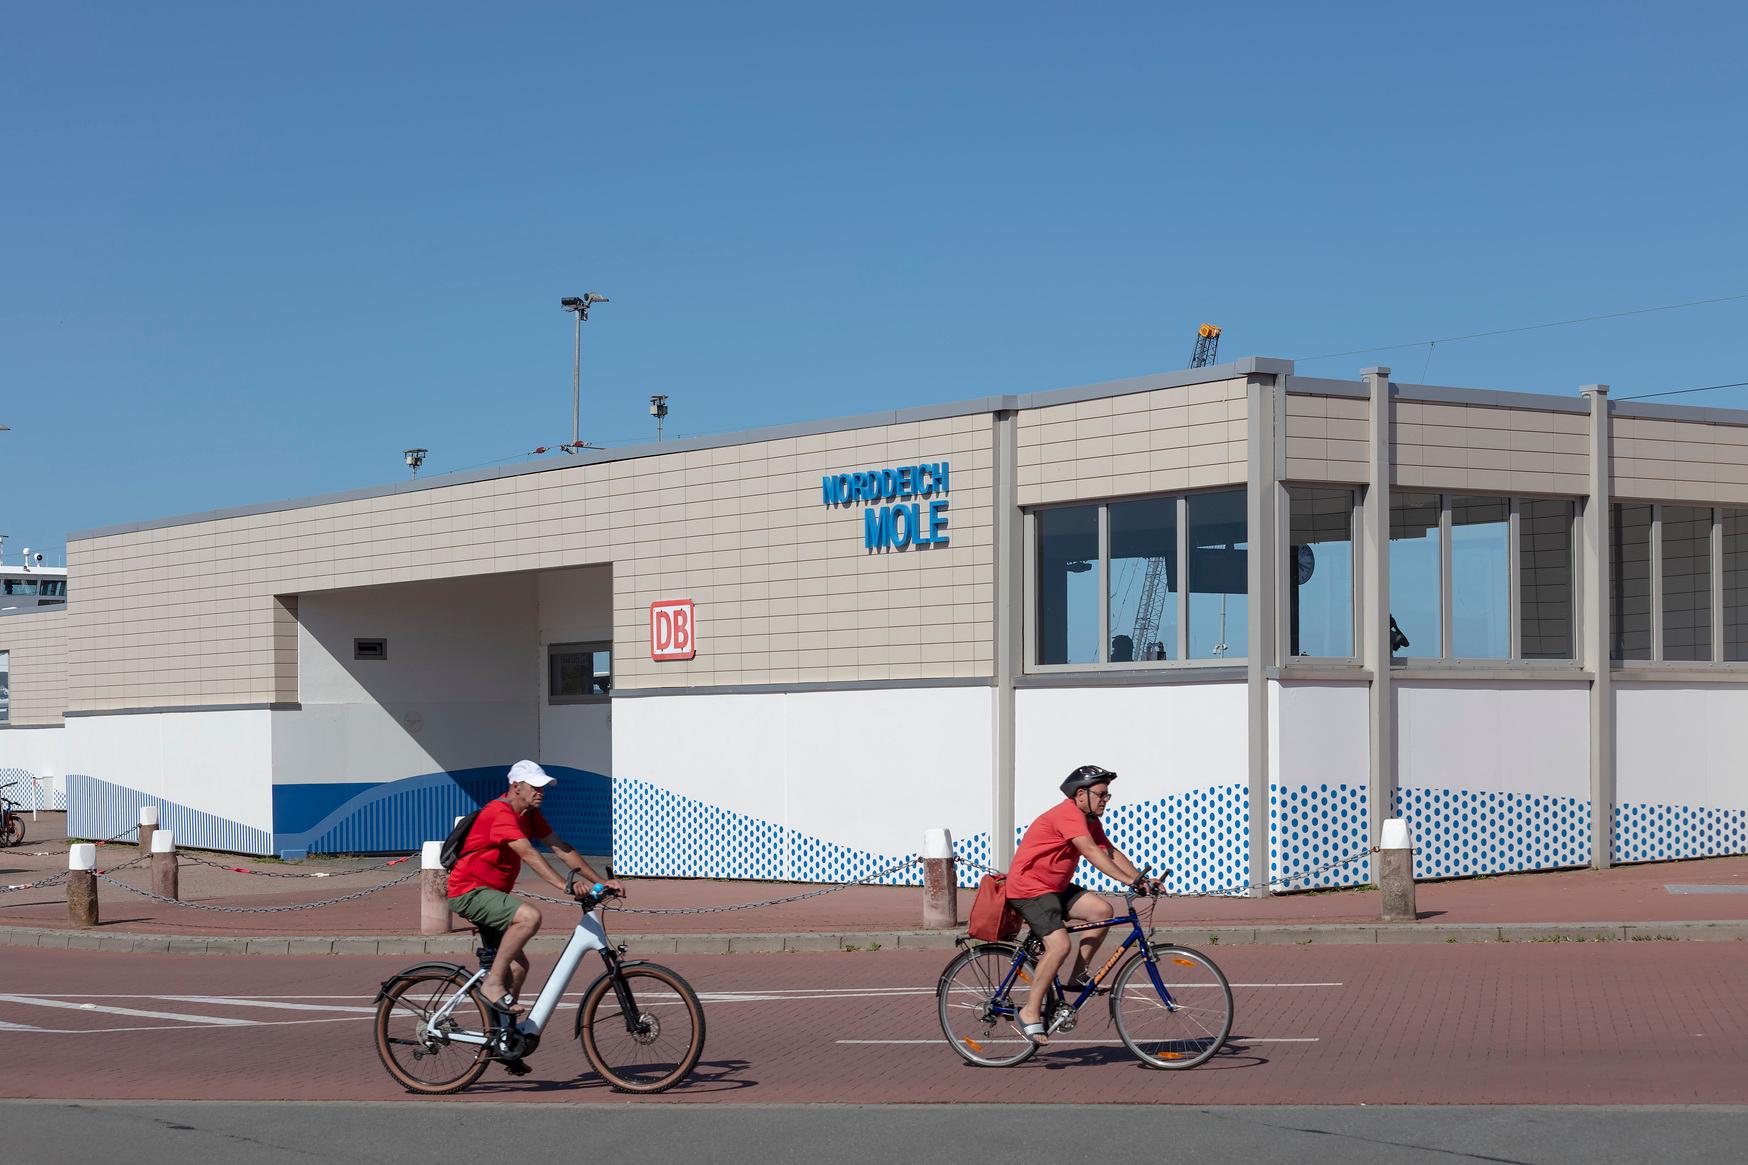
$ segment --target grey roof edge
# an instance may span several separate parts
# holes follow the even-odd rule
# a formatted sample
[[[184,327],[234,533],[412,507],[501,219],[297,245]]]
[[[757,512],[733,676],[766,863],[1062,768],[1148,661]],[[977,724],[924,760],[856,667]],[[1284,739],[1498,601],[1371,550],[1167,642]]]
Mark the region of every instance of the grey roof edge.
[[[453,472],[428,477],[288,499],[281,499],[72,531],[66,538],[69,543],[180,526],[379,498],[581,466],[860,429],[1006,411],[1231,379],[1248,374],[1287,375],[1293,362],[1265,357],[1245,357],[1230,363],[1022,395],[1008,394],[987,395],[953,402],[757,428],[657,443],[598,450],[540,461]]]
[[[1657,404],[1645,404],[1623,401],[1612,403],[1611,410],[1613,416],[1641,419],[1659,419],[1739,426],[1748,426],[1748,410],[1712,407]]]

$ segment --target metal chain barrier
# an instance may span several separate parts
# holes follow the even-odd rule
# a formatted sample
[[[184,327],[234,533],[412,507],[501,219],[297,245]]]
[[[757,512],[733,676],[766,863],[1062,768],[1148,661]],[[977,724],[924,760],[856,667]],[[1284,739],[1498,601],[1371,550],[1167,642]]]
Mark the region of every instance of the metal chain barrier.
[[[1314,868],[1280,875],[1269,880],[1221,889],[1178,893],[1169,893],[1165,896],[1175,898],[1229,897],[1254,890],[1260,890],[1309,878],[1363,860],[1380,851],[1376,846]],[[979,872],[1001,874],[1006,872],[963,857],[955,857],[955,861]]]
[[[26,883],[0,886],[0,894],[16,892],[31,889],[46,888],[54,886],[66,881],[69,875],[69,871],[63,871],[48,878]]]
[[[381,864],[351,869],[311,872],[277,871],[260,870],[224,864],[185,853],[178,853],[181,863],[202,865],[229,872],[262,877],[288,879],[319,879],[333,877],[341,877],[374,872],[409,861],[418,854],[407,854]]]
[[[603,908],[635,914],[658,916],[691,915],[723,913],[782,905],[813,899],[868,884],[901,871],[920,862],[921,858],[913,855],[883,869],[856,880],[831,885],[803,893],[762,901],[716,906],[681,908],[641,908],[622,905],[615,902],[603,904]],[[558,899],[526,892],[520,896],[558,905],[573,905],[575,900]]]
[[[407,882],[418,876],[419,871],[415,870],[393,880],[349,894],[314,902],[280,906],[247,907],[225,906],[179,901],[111,878],[105,873],[98,874],[101,880],[137,895],[163,904],[201,911],[243,914],[267,914],[298,911],[334,905],[363,898],[381,891]]]

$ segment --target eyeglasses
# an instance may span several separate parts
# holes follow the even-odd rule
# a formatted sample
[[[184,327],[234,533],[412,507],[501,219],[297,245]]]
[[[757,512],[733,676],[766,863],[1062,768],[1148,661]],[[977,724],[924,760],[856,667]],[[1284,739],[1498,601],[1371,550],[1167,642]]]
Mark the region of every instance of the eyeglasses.
[[[1113,794],[1108,790],[1102,793],[1089,789],[1087,790],[1089,797],[1102,801],[1108,801]]]

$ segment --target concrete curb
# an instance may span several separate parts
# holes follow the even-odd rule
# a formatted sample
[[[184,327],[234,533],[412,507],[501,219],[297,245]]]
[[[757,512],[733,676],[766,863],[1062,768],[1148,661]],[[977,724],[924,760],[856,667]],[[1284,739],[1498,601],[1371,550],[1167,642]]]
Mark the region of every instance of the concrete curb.
[[[1712,921],[1484,924],[1333,924],[1185,927],[1159,930],[1160,935],[1193,947],[1272,945],[1364,945],[1507,942],[1748,941],[1748,920]],[[474,942],[468,933],[433,936],[191,936],[0,926],[0,946],[135,953],[245,955],[427,955],[471,958]],[[622,939],[635,954],[713,954],[952,949],[963,932],[906,930],[847,933],[717,933],[624,935]],[[536,937],[529,949],[550,954],[562,949],[568,935]]]

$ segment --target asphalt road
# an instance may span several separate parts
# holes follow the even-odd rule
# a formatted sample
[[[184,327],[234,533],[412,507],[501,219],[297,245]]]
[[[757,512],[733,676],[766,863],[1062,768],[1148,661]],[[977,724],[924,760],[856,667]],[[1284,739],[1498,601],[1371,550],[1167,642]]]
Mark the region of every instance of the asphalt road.
[[[873,1161],[958,1163],[971,1158],[1128,1162],[1193,1161],[1339,1161],[1346,1165],[1410,1165],[1464,1160],[1551,1165],[1710,1163],[1738,1159],[1748,1130],[1748,1110],[1737,1108],[1204,1107],[908,1106],[565,1107],[500,1104],[67,1102],[0,1102],[10,1160],[57,1165],[121,1158],[135,1165],[183,1165],[190,1161],[247,1161],[252,1165],[309,1165],[313,1162],[370,1162],[377,1165],[508,1159],[613,1161],[622,1165],[669,1165],[673,1161],[758,1165],[828,1165]]]
[[[1091,1007],[1069,1038],[1017,1069],[978,1069],[963,1064],[939,1039],[932,988],[945,959],[939,952],[892,952],[670,957],[702,994],[710,1037],[696,1077],[652,1103],[659,1105],[920,1103],[1333,1104],[1736,1104],[1748,1100],[1748,998],[1740,989],[1744,949],[1737,943],[1528,943],[1405,947],[1250,947],[1212,950],[1234,983],[1237,1018],[1227,1053],[1190,1072],[1162,1072],[1141,1068],[1118,1043],[1104,1012]],[[381,957],[164,956],[12,949],[0,960],[0,1095],[51,1099],[278,1100],[385,1100],[411,1111],[433,1102],[405,1096],[380,1069],[370,1042],[371,998],[379,981],[410,960]],[[517,1080],[493,1067],[465,1099],[574,1104],[625,1101],[592,1077],[576,1042],[555,1033],[532,1061],[533,1075]]]

